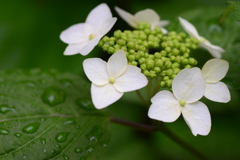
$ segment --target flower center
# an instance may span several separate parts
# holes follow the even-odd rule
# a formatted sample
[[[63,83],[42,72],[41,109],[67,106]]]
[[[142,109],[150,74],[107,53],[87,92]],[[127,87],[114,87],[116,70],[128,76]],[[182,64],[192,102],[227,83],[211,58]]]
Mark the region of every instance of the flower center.
[[[200,42],[206,42],[206,39],[203,37],[201,37],[200,40]]]
[[[89,40],[91,40],[95,38],[97,36],[94,34],[90,34],[89,36]]]
[[[180,105],[183,107],[186,103],[186,101],[184,100],[180,100]]]
[[[109,82],[113,84],[115,82],[115,78],[111,77],[109,78]]]

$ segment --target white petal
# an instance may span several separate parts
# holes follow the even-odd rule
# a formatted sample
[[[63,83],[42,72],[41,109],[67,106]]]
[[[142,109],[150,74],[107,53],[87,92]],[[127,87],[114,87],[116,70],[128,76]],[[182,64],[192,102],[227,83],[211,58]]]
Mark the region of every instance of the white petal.
[[[158,26],[161,27],[167,26],[170,22],[167,20],[161,20],[158,22]]]
[[[137,25],[140,22],[145,22],[151,24],[156,24],[160,21],[160,17],[158,15],[154,10],[150,9],[147,9],[140,11],[135,14],[134,16],[134,20],[136,23]]]
[[[99,58],[90,58],[83,61],[83,68],[86,75],[90,81],[97,85],[104,85],[108,83],[109,81],[109,77],[107,71],[107,66],[106,62],[102,60]]]
[[[78,23],[80,24],[76,24],[71,26],[65,30],[61,32],[60,37],[60,39],[64,42],[68,44],[79,43],[87,41],[89,38],[89,36],[87,32],[85,31],[87,27],[88,28],[85,23]]]
[[[87,45],[88,42],[82,42],[84,43],[73,44],[69,44],[67,47],[64,52],[64,55],[72,55],[80,53],[80,50],[86,45]]]
[[[118,51],[111,56],[108,61],[107,66],[108,73],[110,77],[116,78],[122,75],[126,70],[128,66],[127,61],[126,55],[124,51],[120,50]]]
[[[136,25],[133,21],[133,15],[125,11],[118,7],[115,7],[116,12],[118,13],[120,17],[124,20],[132,27],[136,27]]]
[[[214,45],[210,44],[212,43],[201,42],[200,45],[209,51],[211,55],[215,58],[221,58],[222,55],[220,54],[223,53],[225,50],[224,49],[218,46]]]
[[[127,69],[122,76],[118,77],[114,83],[115,88],[119,91],[121,92],[125,92],[137,90],[146,86],[148,82],[148,81],[145,75],[141,73],[141,71],[138,67],[130,65],[129,64]]]
[[[93,39],[88,41],[86,44],[87,45],[84,45],[80,50],[79,48],[79,52],[80,54],[85,56],[86,55],[90,53],[98,43],[99,42],[101,38],[99,37],[97,37]]]
[[[152,119],[154,119],[165,122],[172,122],[174,121],[180,116],[181,112],[181,107],[179,102],[170,91],[159,91],[151,100],[152,104],[150,107],[148,112],[148,116]]]
[[[220,59],[212,59],[208,61],[204,64],[204,65],[202,69],[202,72],[205,79],[207,83],[214,83],[218,82],[223,78],[224,78],[229,68],[229,65],[227,61]]]
[[[199,101],[196,102],[191,104],[187,104],[182,108],[182,112],[184,119],[190,128],[193,134],[194,135],[196,136],[197,134],[202,135],[208,135],[210,131],[211,127],[211,117],[208,109],[207,106],[203,103]]]
[[[97,26],[98,25],[99,25],[104,21],[107,19],[112,18],[112,14],[108,6],[106,5],[108,4],[103,3],[99,5],[92,10],[89,14],[86,20],[86,23],[89,23]]]
[[[179,20],[181,25],[186,32],[193,37],[194,37],[198,39],[200,39],[200,37],[197,30],[196,29],[191,23],[184,19],[180,17],[179,16]]]
[[[191,69],[186,68],[186,69],[181,70],[174,79],[172,83],[172,87],[173,93],[180,102],[180,100],[184,100],[188,103],[191,103],[197,101],[203,96],[205,89],[205,80],[204,80],[200,69],[195,67]]]
[[[102,24],[101,22],[101,26],[100,24],[98,30],[96,34],[98,34],[96,35],[100,37],[98,38],[100,38],[106,34],[108,32],[110,31],[108,30],[112,30],[111,29],[115,23],[117,19],[118,18],[108,18],[110,19],[106,19]]]
[[[165,29],[166,28],[160,27],[163,34],[167,34],[169,32]]]
[[[117,91],[112,84],[107,84],[103,86],[97,86],[93,84],[92,84],[91,88],[91,92],[92,100],[94,105],[97,109],[101,109],[106,107],[110,105],[118,100],[122,97],[123,93]]]
[[[225,103],[229,102],[231,98],[229,90],[227,86],[222,82],[217,82],[219,83],[207,84],[206,85],[206,89],[204,95],[207,99],[217,102]]]

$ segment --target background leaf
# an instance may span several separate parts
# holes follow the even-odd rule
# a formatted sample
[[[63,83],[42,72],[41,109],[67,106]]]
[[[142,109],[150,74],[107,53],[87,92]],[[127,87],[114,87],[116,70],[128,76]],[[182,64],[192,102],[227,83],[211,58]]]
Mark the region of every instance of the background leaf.
[[[36,70],[24,71],[19,70],[13,71],[0,72],[0,137],[1,141],[0,154],[0,159],[16,160],[25,159],[85,159],[97,159],[101,157],[105,151],[110,137],[108,130],[108,119],[106,115],[94,108],[89,98],[88,85],[84,80],[79,77],[67,73],[61,74],[53,70],[45,71],[34,69]]]

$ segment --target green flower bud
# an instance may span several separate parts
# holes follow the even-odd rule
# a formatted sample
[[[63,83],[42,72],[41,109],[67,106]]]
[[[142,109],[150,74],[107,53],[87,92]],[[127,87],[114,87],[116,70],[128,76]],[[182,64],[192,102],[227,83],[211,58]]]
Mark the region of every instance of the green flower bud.
[[[161,81],[160,83],[160,87],[164,88],[165,87],[166,87],[165,81]]]
[[[135,61],[131,61],[130,64],[134,66],[137,66],[139,64]]]
[[[126,45],[126,41],[122,39],[118,39],[117,42],[118,45],[122,46]]]
[[[133,55],[129,55],[131,54],[127,55],[127,59],[130,61],[134,61],[135,60],[135,56]]]
[[[154,68],[155,62],[154,64],[154,60],[150,59],[146,61],[147,67],[149,69]]]
[[[154,52],[154,57],[160,59],[161,57],[161,53],[157,52],[155,54]]]
[[[147,70],[147,65],[146,64],[142,64],[141,63],[140,68],[142,71]]]
[[[122,32],[120,30],[116,30],[113,35],[116,39],[119,39],[121,36]]]
[[[172,51],[173,56],[174,55],[177,55],[181,52],[177,49],[175,47]]]
[[[157,73],[160,73],[161,72],[161,68],[159,67],[154,67],[154,71]]]
[[[163,61],[160,59],[155,59],[155,66],[160,67],[164,66],[163,65]]]
[[[169,53],[171,52],[171,47],[166,47],[165,50],[168,54]]]

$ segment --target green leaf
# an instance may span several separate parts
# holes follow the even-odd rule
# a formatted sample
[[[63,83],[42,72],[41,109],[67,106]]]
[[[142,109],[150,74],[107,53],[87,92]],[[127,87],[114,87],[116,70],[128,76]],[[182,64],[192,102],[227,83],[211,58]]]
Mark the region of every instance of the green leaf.
[[[92,104],[89,95],[89,84],[79,77],[68,73],[61,74],[54,70],[46,71],[35,69],[36,70],[24,71],[20,70],[14,71],[0,71],[0,137],[1,141],[0,152],[0,159],[14,160],[27,159],[56,159],[54,160],[63,159],[99,159],[105,151],[110,137],[108,129],[108,117],[102,112],[96,110]]]

